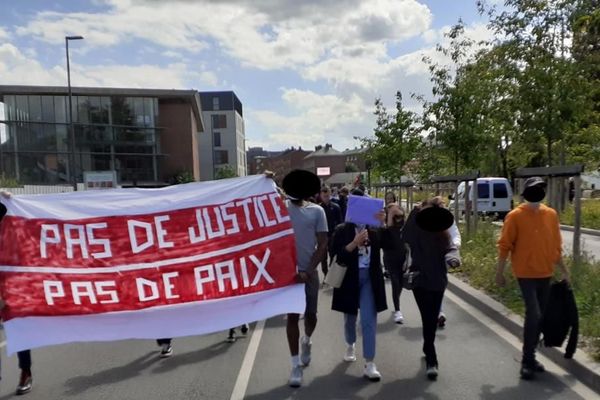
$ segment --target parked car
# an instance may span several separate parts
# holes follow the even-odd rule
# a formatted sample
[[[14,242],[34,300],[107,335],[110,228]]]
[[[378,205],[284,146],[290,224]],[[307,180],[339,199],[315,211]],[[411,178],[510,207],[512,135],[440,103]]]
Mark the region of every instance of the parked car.
[[[509,182],[506,178],[488,177],[477,179],[478,196],[477,209],[479,214],[493,216],[503,220],[506,215],[513,209],[513,192]],[[464,214],[465,206],[465,182],[461,182],[458,187],[458,197],[459,211]],[[454,196],[450,196],[450,200],[449,209],[454,210],[456,200]],[[474,191],[474,187],[472,184],[469,197],[470,201],[473,199]]]

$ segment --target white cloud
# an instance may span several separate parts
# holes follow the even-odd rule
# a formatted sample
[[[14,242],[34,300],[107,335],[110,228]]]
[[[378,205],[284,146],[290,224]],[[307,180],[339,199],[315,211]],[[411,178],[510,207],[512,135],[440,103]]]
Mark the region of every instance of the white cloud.
[[[83,34],[91,45],[110,46],[134,39],[144,39],[172,50],[201,50],[207,47],[207,38],[215,39],[221,48],[244,65],[263,69],[292,68],[313,64],[327,57],[329,52],[365,44],[395,43],[420,34],[429,28],[432,16],[428,8],[414,0],[340,0],[310,1],[306,2],[261,0],[255,2],[233,1],[182,1],[170,2],[151,0],[111,0],[106,2],[110,11],[101,13],[70,13],[42,12],[26,25],[17,28],[18,35],[32,35],[48,43],[62,43],[65,34]]]
[[[192,71],[186,63],[173,63],[166,66],[160,66],[147,64],[135,65],[84,65],[73,63],[71,69],[73,86],[85,86],[167,88],[188,88],[188,82],[196,82],[211,88],[218,84],[218,77],[210,71]],[[42,85],[64,85],[66,81],[66,71],[64,67],[59,65],[49,68],[42,65],[39,61],[29,57],[9,42],[0,46],[0,74],[3,84]]]
[[[248,126],[256,125],[253,130],[263,132],[262,137],[251,137],[253,145],[261,143],[270,148],[281,148],[292,145],[309,148],[315,145],[334,140],[338,146],[349,147],[354,143],[353,136],[360,136],[365,135],[361,127],[368,122],[370,109],[357,94],[347,98],[343,98],[330,94],[322,95],[309,90],[289,89],[282,89],[282,99],[289,112],[287,115],[270,110],[250,110]]]
[[[0,27],[0,41],[3,40],[8,40],[10,36],[9,32],[4,29],[5,28]]]

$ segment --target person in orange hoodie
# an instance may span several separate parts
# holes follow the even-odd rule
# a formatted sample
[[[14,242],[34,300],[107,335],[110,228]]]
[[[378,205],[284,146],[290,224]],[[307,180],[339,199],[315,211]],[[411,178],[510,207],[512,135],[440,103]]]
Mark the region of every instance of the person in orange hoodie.
[[[535,359],[535,351],[540,335],[540,320],[549,297],[550,283],[556,265],[560,267],[564,280],[569,281],[569,272],[562,260],[562,240],[557,212],[541,203],[546,195],[544,181],[537,176],[526,180],[524,189],[522,193],[525,203],[509,213],[505,220],[501,236],[498,242],[498,263],[496,275],[496,285],[503,286],[507,283],[504,274],[507,259],[510,253],[513,275],[517,278],[525,305],[525,316],[522,363],[520,373],[522,379],[533,379],[536,372],[545,372],[544,366]]]

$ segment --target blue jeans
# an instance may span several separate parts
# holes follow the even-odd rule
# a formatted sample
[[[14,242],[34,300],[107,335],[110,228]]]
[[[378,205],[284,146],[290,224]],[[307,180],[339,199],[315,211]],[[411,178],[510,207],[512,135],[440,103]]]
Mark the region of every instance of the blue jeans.
[[[376,339],[377,313],[370,278],[369,269],[359,269],[359,299],[360,317],[363,340],[363,355],[366,360],[373,360],[375,357]],[[345,341],[349,344],[354,344],[356,341],[356,329],[357,315],[348,314],[344,314]]]

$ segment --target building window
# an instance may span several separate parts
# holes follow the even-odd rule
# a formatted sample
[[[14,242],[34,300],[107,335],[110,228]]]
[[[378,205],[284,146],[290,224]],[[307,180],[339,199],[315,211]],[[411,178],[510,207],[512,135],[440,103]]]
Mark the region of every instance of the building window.
[[[212,98],[213,106],[213,111],[219,111],[220,109],[220,104],[219,97],[214,97]]]
[[[228,151],[224,150],[218,150],[214,151],[215,164],[217,165],[224,164],[228,164]]]
[[[219,132],[213,132],[213,147],[220,147],[221,145],[221,133]]]
[[[217,115],[212,115],[212,128],[215,129],[226,129],[227,127],[227,122],[226,115],[219,114]]]

